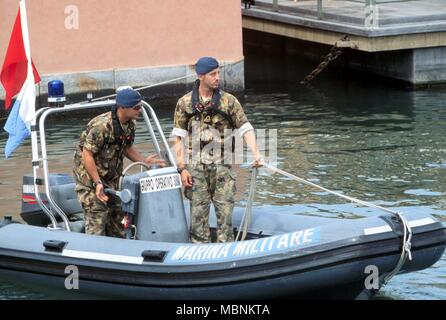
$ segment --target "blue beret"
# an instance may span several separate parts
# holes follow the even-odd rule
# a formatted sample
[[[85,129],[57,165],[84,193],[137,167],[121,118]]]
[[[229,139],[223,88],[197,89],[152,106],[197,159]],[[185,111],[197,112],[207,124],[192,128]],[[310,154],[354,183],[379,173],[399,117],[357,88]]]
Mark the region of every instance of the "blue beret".
[[[128,108],[134,107],[136,105],[141,102],[142,98],[139,92],[131,88],[126,88],[117,91],[116,100],[116,105],[121,107]]]
[[[202,75],[207,73],[219,67],[218,61],[214,58],[210,57],[201,57],[197,62],[195,68],[196,68],[196,72],[198,75]]]

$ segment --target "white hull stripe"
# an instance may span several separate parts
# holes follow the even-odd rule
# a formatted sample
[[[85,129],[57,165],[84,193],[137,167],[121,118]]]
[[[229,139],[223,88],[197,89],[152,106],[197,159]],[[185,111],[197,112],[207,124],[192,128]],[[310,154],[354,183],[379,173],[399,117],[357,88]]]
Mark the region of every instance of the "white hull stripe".
[[[434,219],[430,218],[425,218],[423,219],[411,221],[409,223],[410,227],[416,227],[425,225],[435,223],[436,221]]]
[[[364,234],[367,235],[382,233],[392,231],[391,227],[388,225],[384,226],[376,227],[372,228],[364,229]],[[423,219],[409,221],[409,226],[413,228],[416,227],[434,223],[436,222],[434,219],[430,218],[425,218]]]
[[[391,227],[388,225],[385,226],[377,227],[372,228],[364,229],[364,234],[367,235],[382,233],[383,233],[387,232],[392,231]]]
[[[97,260],[113,262],[127,263],[136,264],[142,264],[144,259],[141,257],[119,255],[91,252],[85,251],[69,250],[67,249],[62,251],[62,256],[65,256],[75,258]],[[367,235],[382,233],[392,231],[391,227],[387,225],[385,226],[376,227],[372,228],[364,229],[364,234]],[[410,227],[416,227],[434,223],[437,222],[431,218],[423,218],[425,219],[414,220],[409,222]]]
[[[106,261],[113,262],[127,263],[136,264],[143,264],[143,257],[126,256],[100,253],[84,251],[70,250],[63,250],[62,256],[65,256],[75,258],[86,259]]]

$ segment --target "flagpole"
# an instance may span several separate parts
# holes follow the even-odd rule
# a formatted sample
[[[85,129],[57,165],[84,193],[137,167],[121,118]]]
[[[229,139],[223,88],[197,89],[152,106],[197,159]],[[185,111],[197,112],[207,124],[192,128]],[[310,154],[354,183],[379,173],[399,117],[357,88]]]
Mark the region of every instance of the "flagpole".
[[[32,65],[30,43],[29,39],[28,22],[26,4],[25,0],[20,0],[19,4],[20,8],[20,16],[22,28],[22,32],[25,51],[28,62],[27,75],[27,85],[34,85],[35,87]],[[34,109],[34,113],[33,117],[31,121],[31,128],[29,128],[31,133],[32,154],[32,158],[33,168],[35,163],[38,163],[39,158],[38,153],[37,134],[36,127],[36,123],[35,100],[33,103]],[[28,83],[31,79],[32,83]]]
[[[26,5],[25,0],[20,0],[20,13],[22,29],[22,36],[23,34],[25,52],[28,60],[28,67],[30,66],[31,64],[31,56],[30,45],[28,27],[28,21],[27,16]],[[30,70],[29,68],[28,68],[28,74]]]
[[[37,129],[36,123],[37,123],[36,118],[37,114],[35,108],[35,93],[34,95],[34,100],[30,101],[32,109],[32,117],[30,123],[31,124],[29,129],[31,134],[32,158],[34,192],[36,199],[41,207],[47,214],[51,221],[53,229],[57,227],[57,221],[49,208],[43,202],[40,196],[39,187],[37,183],[38,170],[40,166]],[[27,59],[27,73],[26,86],[33,86],[33,90],[35,91],[35,82],[32,64],[30,44],[26,4],[25,0],[20,0],[19,4],[20,8],[20,18],[22,27],[22,31],[24,47]],[[44,182],[48,184],[48,181]]]

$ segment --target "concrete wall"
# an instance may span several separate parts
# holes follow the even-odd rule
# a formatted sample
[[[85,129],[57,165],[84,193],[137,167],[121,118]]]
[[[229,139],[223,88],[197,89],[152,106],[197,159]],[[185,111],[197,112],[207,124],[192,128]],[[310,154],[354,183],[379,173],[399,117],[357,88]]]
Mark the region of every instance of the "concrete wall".
[[[51,76],[64,74],[74,91],[98,90],[117,86],[117,82],[133,85],[142,83],[138,78],[139,69],[143,68],[142,78],[148,81],[166,80],[170,77],[186,75],[190,66],[202,55],[214,56],[223,63],[239,62],[238,66],[232,69],[232,74],[243,69],[240,63],[243,58],[240,0],[212,0],[212,6],[209,0],[69,0],[27,0],[27,6],[32,57],[40,74]],[[18,0],[0,0],[0,63],[3,63],[13,24],[18,8]],[[235,87],[244,85],[239,73],[235,78]],[[156,79],[150,76],[152,67],[156,67]],[[78,29],[74,20],[76,13],[74,9],[78,9]],[[0,91],[0,99],[4,96]],[[178,70],[183,67],[184,72]]]
[[[446,47],[439,47],[435,48],[426,48],[414,50],[413,56],[414,70],[415,83],[423,84],[442,83],[446,83]]]
[[[409,83],[414,87],[423,87],[429,85],[446,83],[446,47],[439,47],[435,48],[423,48],[408,50],[403,50],[375,53],[366,53],[354,51],[349,55],[349,67],[359,70],[369,72],[404,81]]]
[[[340,72],[346,68],[356,70],[406,82],[406,85],[413,88],[423,88],[431,85],[446,84],[446,46],[441,47],[427,48],[422,48],[377,52],[366,52],[352,49],[348,49],[336,60],[329,65],[327,69],[332,69],[336,66],[341,68]],[[304,57],[313,63],[307,71],[301,71],[308,73],[298,75],[304,77],[310,72],[322,61],[322,57],[326,56],[332,47],[321,44],[278,35],[273,35],[269,33],[256,31],[248,29],[244,29],[244,36],[245,50],[253,50],[260,52],[264,55],[277,55],[279,59],[285,58],[292,60]],[[289,72],[284,72],[285,76]]]

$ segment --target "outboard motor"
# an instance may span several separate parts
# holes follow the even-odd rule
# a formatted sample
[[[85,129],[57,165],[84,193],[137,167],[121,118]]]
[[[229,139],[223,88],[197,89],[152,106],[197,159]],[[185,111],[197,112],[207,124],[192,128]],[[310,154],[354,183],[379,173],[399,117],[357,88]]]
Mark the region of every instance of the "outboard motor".
[[[65,104],[66,100],[64,92],[64,84],[62,81],[58,80],[53,80],[48,83],[48,106],[51,107],[63,107]]]
[[[181,191],[181,178],[174,166],[165,168],[154,169],[127,177],[123,180],[122,187],[123,190],[128,189],[132,196],[131,200],[127,202],[122,202],[122,210],[133,215],[133,221],[136,228],[135,235],[135,239],[161,242],[182,243],[189,242],[189,232],[186,219]]]

